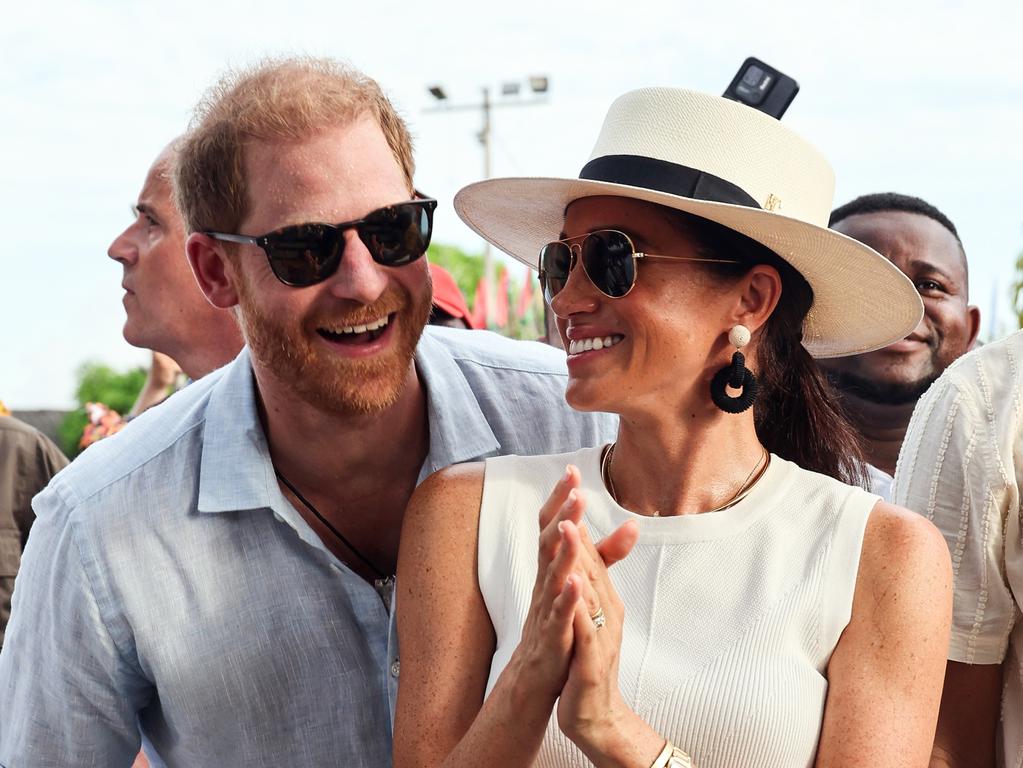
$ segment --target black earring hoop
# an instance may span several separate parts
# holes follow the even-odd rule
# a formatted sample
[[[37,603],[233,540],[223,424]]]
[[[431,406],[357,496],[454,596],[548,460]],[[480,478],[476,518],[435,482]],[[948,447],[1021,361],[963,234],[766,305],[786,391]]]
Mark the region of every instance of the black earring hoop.
[[[752,406],[757,394],[757,381],[752,371],[745,367],[744,355],[737,350],[733,355],[731,363],[718,371],[713,378],[710,387],[712,400],[718,408],[727,413],[735,414],[744,412]],[[741,389],[741,393],[734,397],[729,395],[726,390],[726,385],[734,389]]]

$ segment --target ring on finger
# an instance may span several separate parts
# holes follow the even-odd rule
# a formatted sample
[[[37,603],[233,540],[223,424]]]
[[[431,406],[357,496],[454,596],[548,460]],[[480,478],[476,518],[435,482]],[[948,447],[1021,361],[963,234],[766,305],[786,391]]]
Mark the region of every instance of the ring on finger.
[[[606,618],[603,608],[598,606],[597,610],[589,616],[594,624],[596,630],[599,630],[605,626],[606,622]]]

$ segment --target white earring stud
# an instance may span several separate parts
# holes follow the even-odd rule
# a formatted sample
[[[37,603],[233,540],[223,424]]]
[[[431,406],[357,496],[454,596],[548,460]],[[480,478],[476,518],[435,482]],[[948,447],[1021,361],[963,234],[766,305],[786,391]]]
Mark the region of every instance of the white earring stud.
[[[731,344],[738,349],[740,349],[748,344],[751,338],[751,334],[748,328],[740,324],[736,324],[730,331],[728,337]]]

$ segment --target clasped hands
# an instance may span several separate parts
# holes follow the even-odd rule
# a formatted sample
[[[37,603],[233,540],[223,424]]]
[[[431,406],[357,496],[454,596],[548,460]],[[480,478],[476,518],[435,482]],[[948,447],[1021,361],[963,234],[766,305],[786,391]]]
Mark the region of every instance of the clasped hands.
[[[558,727],[591,758],[605,753],[613,741],[636,716],[621,697],[618,680],[619,657],[625,609],[609,578],[608,568],[628,555],[638,538],[638,527],[630,520],[595,544],[581,522],[585,504],[580,487],[580,472],[570,464],[539,512],[540,527],[537,575],[521,640],[513,657],[521,683],[553,706],[556,699]],[[603,611],[604,624],[593,619]]]

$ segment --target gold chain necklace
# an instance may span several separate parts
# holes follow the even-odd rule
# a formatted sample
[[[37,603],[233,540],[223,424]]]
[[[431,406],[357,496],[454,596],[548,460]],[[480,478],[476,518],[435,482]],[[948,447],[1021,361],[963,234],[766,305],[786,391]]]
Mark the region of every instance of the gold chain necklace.
[[[764,447],[764,452],[733,496],[722,505],[706,511],[711,513],[726,510],[743,500],[753,489],[766,472],[770,462],[770,454]],[[601,460],[600,471],[602,481],[613,500],[618,504],[618,498],[611,478],[610,469],[611,462],[616,443],[612,443],[605,452]],[[660,516],[660,512],[655,510],[652,516]]]

